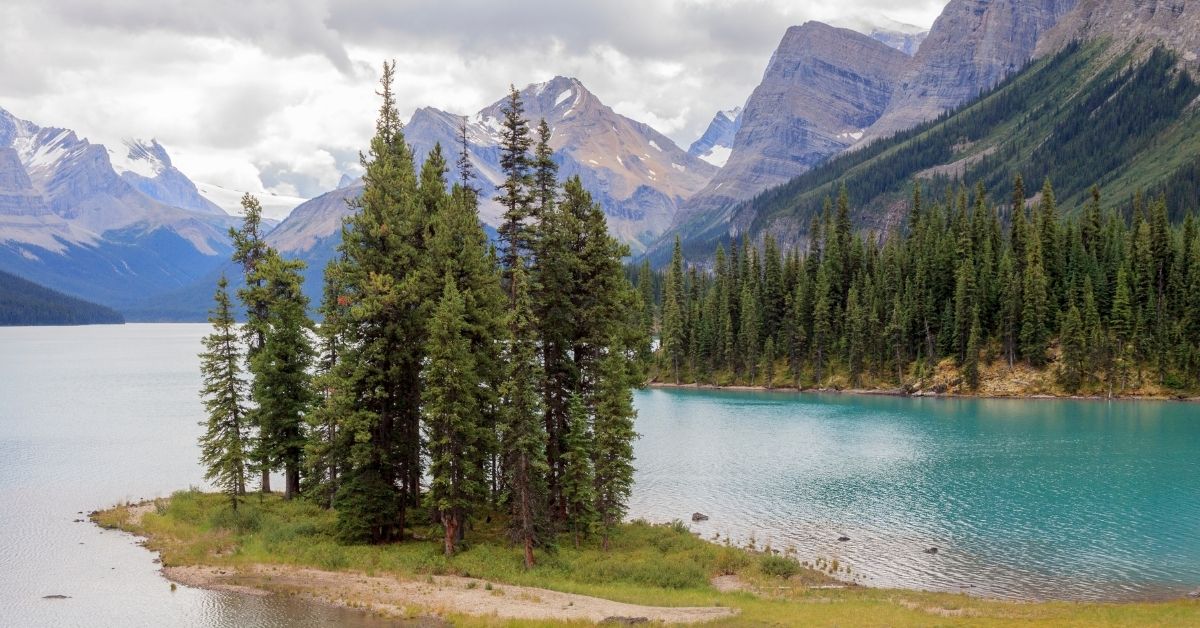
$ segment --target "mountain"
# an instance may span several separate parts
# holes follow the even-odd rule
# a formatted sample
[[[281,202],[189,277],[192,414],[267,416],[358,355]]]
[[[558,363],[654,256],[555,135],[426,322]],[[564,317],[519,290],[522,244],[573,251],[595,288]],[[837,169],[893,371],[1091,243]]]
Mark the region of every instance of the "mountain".
[[[106,307],[69,296],[0,270],[0,326],[112,324],[121,324],[125,320],[118,312]]]
[[[893,80],[906,68],[910,57],[864,34],[815,22],[789,28],[767,66],[761,82],[746,103],[728,161],[705,188],[686,202],[686,218],[701,216],[706,220],[718,222],[723,219],[722,211],[733,204],[786,181],[852,145],[883,113],[891,98]]]
[[[895,93],[883,114],[862,137],[862,144],[914,126],[974,98],[1026,64],[1033,55],[1039,38],[1073,7],[1077,0],[951,0],[938,17],[909,65],[897,81]]]
[[[199,199],[157,143],[130,142],[116,151],[80,138],[70,129],[41,127],[0,109],[0,269],[74,296],[121,309],[140,299],[183,286],[205,274],[229,254],[226,231],[235,221],[217,207]],[[159,198],[186,204],[188,208],[170,205]]]
[[[220,216],[223,209],[199,192],[196,185],[181,172],[174,167],[165,149],[155,140],[145,141],[127,138],[121,147],[107,149],[110,163],[114,171],[144,195],[166,205]]]
[[[1064,212],[1076,211],[1090,200],[1090,188],[1096,185],[1106,206],[1128,206],[1136,194],[1165,195],[1175,216],[1200,205],[1200,85],[1186,69],[1186,52],[1163,45],[1176,39],[1114,38],[1106,35],[1088,41],[1068,37],[1062,49],[1038,59],[979,98],[926,123],[835,158],[731,210],[728,223],[712,224],[693,222],[678,229],[688,255],[700,260],[711,254],[716,244],[746,235],[755,240],[770,231],[786,247],[804,244],[808,225],[842,184],[846,186],[855,221],[861,228],[885,230],[901,224],[908,210],[913,180],[920,181],[925,198],[934,201],[956,196],[963,185],[983,184],[994,202],[1002,206],[1011,193],[1015,173],[1024,177],[1029,203],[1036,199],[1044,178],[1052,181],[1058,205]],[[656,263],[665,260],[665,249],[656,249]],[[1181,12],[1178,24],[1187,24]]]
[[[292,210],[307,200],[303,198],[271,193],[253,193],[263,209],[264,224],[272,226],[276,225],[289,215]],[[225,213],[232,216],[242,216],[241,200],[246,192],[234,190],[210,183],[198,182],[196,186],[200,195],[219,208]]]
[[[639,252],[672,224],[679,205],[702,187],[716,171],[717,167],[679,148],[674,142],[649,126],[614,112],[576,79],[559,76],[547,82],[530,85],[520,91],[527,118],[533,126],[543,117],[552,129],[551,144],[563,179],[577,174],[606,212],[611,233]],[[499,225],[502,208],[491,199],[503,177],[498,161],[503,98],[468,118],[429,107],[417,109],[405,128],[405,137],[419,164],[439,142],[450,161],[458,150],[460,127],[466,125],[470,158],[477,174],[476,185],[481,188],[481,218],[486,225]],[[284,253],[318,262],[329,258],[340,237],[341,220],[350,213],[347,202],[361,194],[362,182],[356,178],[347,185],[299,205],[267,239]]]
[[[1200,59],[1200,6],[1181,0],[1144,0],[1134,3],[1109,0],[1078,0],[1075,8],[1061,19],[1038,43],[1036,54],[1043,55],[1060,49],[1073,40],[1107,38],[1122,44],[1112,48],[1119,51],[1131,45],[1162,44],[1178,52],[1184,63],[1195,69]]]
[[[928,34],[928,30],[918,26],[904,23],[879,15],[852,15],[839,18],[829,22],[834,26],[848,28],[867,35],[910,56],[914,55]]]
[[[695,141],[689,146],[688,153],[718,167],[724,166],[732,150],[733,143],[737,132],[741,125],[742,106],[731,109],[717,112],[702,136]]]

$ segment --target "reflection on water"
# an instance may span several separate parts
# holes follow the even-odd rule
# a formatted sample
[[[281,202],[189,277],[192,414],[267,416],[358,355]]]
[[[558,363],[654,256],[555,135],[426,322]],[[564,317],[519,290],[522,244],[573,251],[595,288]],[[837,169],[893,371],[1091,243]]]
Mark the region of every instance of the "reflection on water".
[[[653,520],[686,519],[695,510],[712,516],[709,521],[688,525],[708,539],[715,535],[796,550],[801,559],[837,558],[867,584],[926,588],[1014,598],[1139,599],[1182,595],[1200,583],[1200,406],[1185,403],[931,399],[689,390],[651,390],[638,392],[638,473],[631,514]]]

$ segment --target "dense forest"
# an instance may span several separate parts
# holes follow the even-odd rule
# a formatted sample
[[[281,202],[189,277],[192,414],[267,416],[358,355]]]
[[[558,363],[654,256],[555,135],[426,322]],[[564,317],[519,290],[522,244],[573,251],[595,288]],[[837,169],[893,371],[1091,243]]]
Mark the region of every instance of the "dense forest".
[[[122,315],[107,307],[69,296],[0,270],[0,326],[53,325],[120,324],[125,322]]]
[[[1061,216],[1048,179],[1030,208],[1021,175],[1016,176],[1010,203],[993,204],[980,184],[972,193],[963,188],[934,204],[923,198],[920,184],[914,184],[906,227],[884,234],[854,232],[846,188],[811,223],[808,249],[783,252],[769,233],[760,250],[746,241],[730,250],[718,245],[711,273],[685,263],[678,240],[666,273],[654,273],[646,262],[636,274],[640,291],[658,306],[658,317],[647,315],[642,325],[658,330],[657,376],[661,381],[782,386],[911,387],[947,363],[957,371],[961,391],[979,386],[981,366],[998,363],[1010,370],[1019,364],[1052,373],[1062,392],[1116,395],[1149,389],[1179,391],[1200,389],[1200,240],[1193,214],[1173,227],[1166,200],[1135,199],[1127,212],[1107,208],[1096,189],[1079,217]]]
[[[201,445],[209,480],[227,494],[234,512],[257,474],[261,491],[270,491],[271,471],[283,471],[285,498],[309,499],[337,512],[337,533],[346,543],[402,541],[411,527],[441,525],[447,555],[460,550],[474,517],[504,517],[529,566],[537,549],[564,533],[578,541],[596,534],[603,544],[623,517],[632,482],[633,386],[646,378],[641,360],[650,341],[642,335],[642,303],[621,268],[628,251],[608,234],[604,213],[575,177],[560,184],[544,120],[534,132],[525,120],[519,93],[513,88],[505,108],[501,164],[506,178],[495,199],[505,208],[499,248],[491,246],[478,219],[478,199],[464,131],[451,186],[447,159],[438,145],[418,169],[405,138],[393,95],[393,65],[385,63],[376,132],[363,159],[365,189],[344,227],[338,256],[325,267],[320,326],[308,318],[308,301],[301,289],[303,262],[285,259],[262,241],[260,205],[247,194],[244,225],[230,233],[246,287],[236,291],[248,321],[238,329],[227,281],[219,283],[202,361],[207,419]]]

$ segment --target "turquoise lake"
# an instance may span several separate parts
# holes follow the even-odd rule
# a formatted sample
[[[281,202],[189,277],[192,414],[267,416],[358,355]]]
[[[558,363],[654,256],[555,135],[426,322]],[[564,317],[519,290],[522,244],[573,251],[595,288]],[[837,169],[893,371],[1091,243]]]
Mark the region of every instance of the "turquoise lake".
[[[1158,402],[960,400],[747,392],[651,389],[637,392],[637,477],[629,515],[659,521],[682,519],[701,536],[794,551],[799,559],[838,558],[862,584],[957,591],[1004,598],[1151,599],[1181,595],[1200,586],[1200,405]],[[150,554],[128,536],[76,521],[89,511],[128,499],[149,498],[203,483],[195,442],[202,414],[196,354],[205,325],[129,325],[67,328],[0,328],[0,531],[0,626],[378,626],[357,615],[285,599],[248,597],[183,588],[172,593]],[[695,510],[711,516],[706,522],[691,523]]]

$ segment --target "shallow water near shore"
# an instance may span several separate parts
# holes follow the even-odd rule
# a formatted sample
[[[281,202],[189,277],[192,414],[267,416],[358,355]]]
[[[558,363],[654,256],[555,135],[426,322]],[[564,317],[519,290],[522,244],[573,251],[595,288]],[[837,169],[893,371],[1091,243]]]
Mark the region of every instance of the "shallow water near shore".
[[[836,558],[865,584],[938,589],[1014,598],[1135,599],[1178,596],[1200,584],[1200,405],[1175,403],[955,400],[726,391],[638,390],[638,471],[630,515],[657,521],[688,519],[693,510],[710,514],[710,521],[687,524],[710,539],[714,533],[781,549],[793,547],[800,559]],[[205,325],[130,325],[68,328],[0,328],[0,544],[0,626],[375,626],[369,617],[282,597],[256,598],[180,587],[173,593],[149,553],[128,536],[81,522],[89,511],[122,501],[161,496],[203,482],[195,444],[203,411],[196,394],[200,382],[196,356]]]

